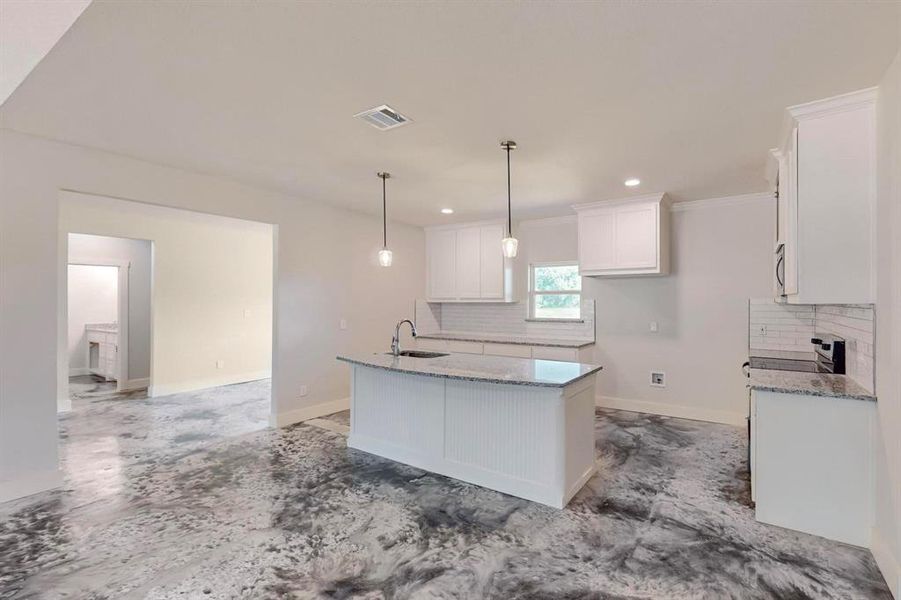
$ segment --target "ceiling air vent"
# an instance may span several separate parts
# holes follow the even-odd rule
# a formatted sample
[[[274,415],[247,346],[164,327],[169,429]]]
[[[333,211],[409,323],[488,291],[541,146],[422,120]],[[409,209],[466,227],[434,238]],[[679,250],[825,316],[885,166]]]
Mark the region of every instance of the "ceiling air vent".
[[[411,120],[385,104],[354,115],[355,118],[359,118],[374,127],[380,130],[387,130],[399,127],[408,124]]]

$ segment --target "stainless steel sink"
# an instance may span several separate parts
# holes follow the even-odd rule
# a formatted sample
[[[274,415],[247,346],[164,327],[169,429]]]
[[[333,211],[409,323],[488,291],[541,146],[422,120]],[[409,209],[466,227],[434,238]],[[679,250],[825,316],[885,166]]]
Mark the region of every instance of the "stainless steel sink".
[[[447,353],[435,352],[412,350],[404,350],[399,353],[399,356],[411,357],[416,358],[435,358],[449,355]],[[388,354],[393,354],[389,352]]]

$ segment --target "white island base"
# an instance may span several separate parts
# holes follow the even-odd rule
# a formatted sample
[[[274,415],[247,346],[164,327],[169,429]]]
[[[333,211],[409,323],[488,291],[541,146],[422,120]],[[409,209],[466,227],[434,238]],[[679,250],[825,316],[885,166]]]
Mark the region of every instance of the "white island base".
[[[352,364],[351,430],[347,446],[426,470],[557,508],[563,508],[596,471],[594,448],[594,413],[595,375],[591,374],[562,387],[550,387],[465,380],[412,374]]]

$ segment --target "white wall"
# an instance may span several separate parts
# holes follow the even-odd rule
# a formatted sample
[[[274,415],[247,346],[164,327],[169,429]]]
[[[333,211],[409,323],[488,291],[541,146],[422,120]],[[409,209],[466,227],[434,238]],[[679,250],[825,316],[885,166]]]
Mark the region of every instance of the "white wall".
[[[127,376],[130,381],[144,380],[150,377],[151,325],[151,281],[152,255],[151,242],[147,240],[91,235],[73,233],[68,236],[69,260],[75,259],[104,260],[111,259],[130,263],[128,278],[128,350]]]
[[[879,428],[879,438],[877,442],[877,500],[873,552],[897,599],[901,597],[901,54],[900,52],[880,83],[877,104],[877,288],[876,315],[876,388]]]
[[[153,309],[151,396],[157,396],[269,377],[271,372],[273,235],[272,225],[209,215],[73,192],[62,192],[60,204],[60,245],[65,244],[68,231],[81,231],[149,240],[154,244],[152,293],[150,303]],[[70,247],[69,257],[76,253]]]
[[[110,266],[78,265],[68,265],[68,304],[67,363],[69,376],[87,374],[87,338],[85,332],[85,325],[90,324],[118,322],[118,268]]]
[[[414,299],[425,295],[424,236],[421,229],[389,223],[389,244],[394,251],[394,265],[387,269],[377,266],[377,252],[381,245],[381,218],[337,209],[312,201],[212,177],[0,129],[0,501],[58,484],[56,409],[59,282],[59,191],[68,189],[274,224],[277,228],[273,374],[273,407],[279,423],[332,411],[349,393],[348,369],[333,359],[338,352],[388,347],[394,322],[412,315]],[[308,395],[300,397],[300,386],[308,386]],[[339,329],[341,319],[347,319],[348,329]]]
[[[605,367],[597,380],[601,405],[735,424],[744,424],[748,401],[746,382],[740,367],[747,358],[748,340],[748,298],[770,294],[775,201],[763,194],[749,197],[691,204],[672,212],[672,274],[658,277],[605,278],[589,277],[583,278],[583,296],[595,300],[597,341],[594,360]],[[526,293],[526,268],[530,262],[570,260],[577,257],[577,230],[574,218],[522,223],[519,232],[523,252],[516,265],[520,293]],[[649,386],[650,370],[663,370],[667,376],[667,388]],[[660,331],[652,334],[648,323],[656,320]]]

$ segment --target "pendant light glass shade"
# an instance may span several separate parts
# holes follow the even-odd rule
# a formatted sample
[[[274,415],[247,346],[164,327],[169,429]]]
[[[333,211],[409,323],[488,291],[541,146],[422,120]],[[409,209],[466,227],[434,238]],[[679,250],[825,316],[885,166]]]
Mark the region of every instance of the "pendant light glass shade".
[[[516,148],[516,141],[509,140],[501,142],[501,147],[505,149],[507,156],[508,212],[507,235],[502,241],[503,256],[506,258],[514,258],[517,256],[518,240],[512,236],[512,233],[511,187],[510,162],[510,151]]]
[[[511,237],[505,237],[502,241],[503,256],[507,258],[515,258],[517,254],[518,244],[518,239]]]
[[[393,255],[391,250],[384,248],[378,252],[378,259],[380,266],[385,267],[389,267],[392,265]]]
[[[390,173],[384,172],[377,173],[378,177],[382,179],[383,197],[383,247],[378,253],[378,261],[381,267],[389,267],[392,265],[393,257],[392,251],[387,248],[387,227],[386,204],[386,182],[387,178],[390,178]]]

